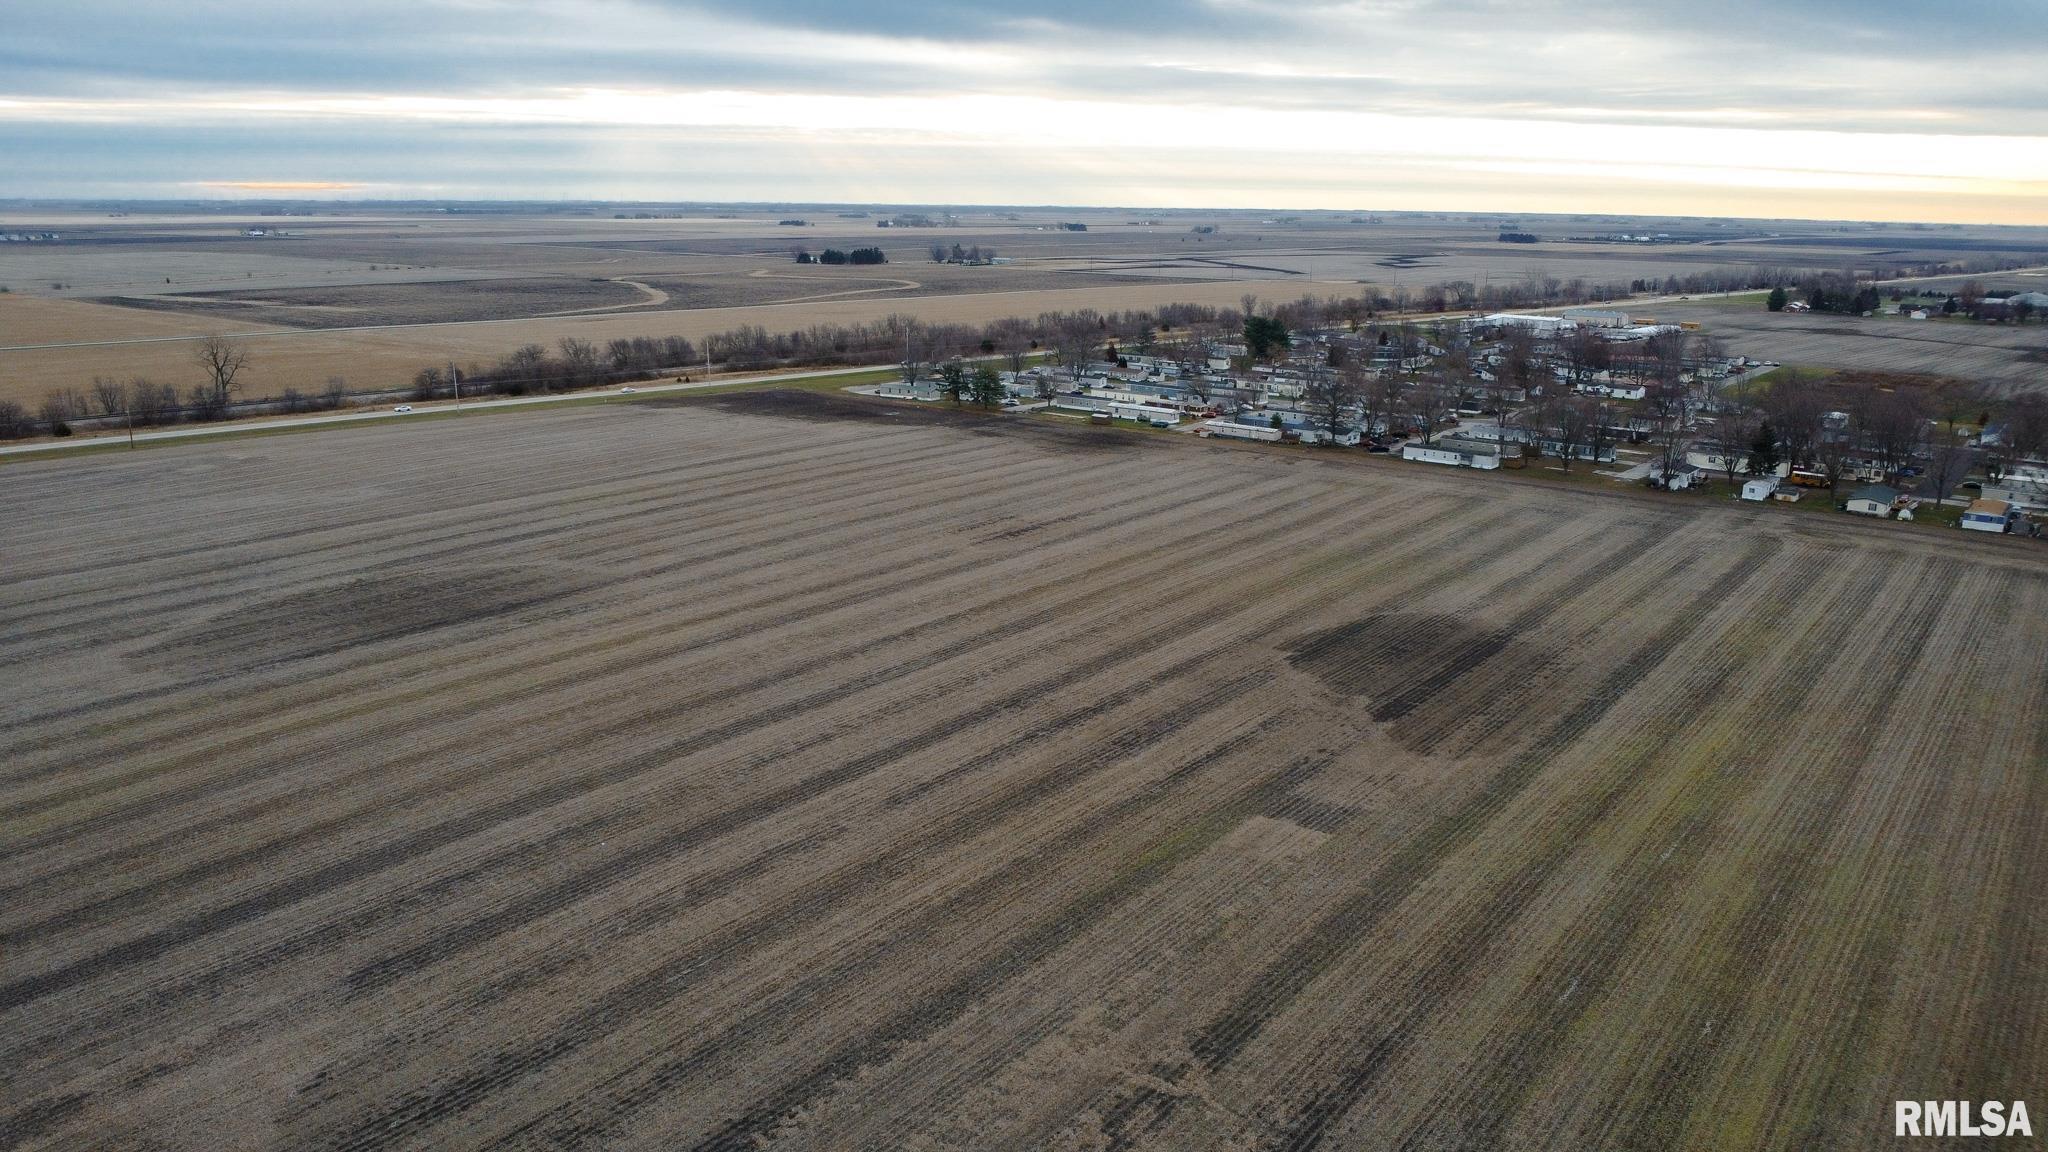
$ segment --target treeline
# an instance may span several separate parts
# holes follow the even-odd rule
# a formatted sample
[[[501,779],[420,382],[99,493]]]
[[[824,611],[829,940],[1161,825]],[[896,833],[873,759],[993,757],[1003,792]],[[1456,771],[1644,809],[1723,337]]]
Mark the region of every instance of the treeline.
[[[878,265],[887,263],[886,253],[878,247],[869,246],[846,251],[830,247],[815,255],[802,248],[792,249],[792,255],[797,264],[848,265]]]
[[[350,395],[345,380],[336,376],[316,393],[288,387],[276,396],[246,401],[232,401],[211,384],[194,385],[182,394],[176,386],[139,376],[127,381],[96,377],[89,389],[67,388],[50,390],[33,411],[19,402],[0,399],[0,440],[21,439],[44,433],[61,437],[84,425],[146,428],[219,421],[243,414],[304,413],[341,408]]]
[[[997,257],[997,251],[992,248],[985,249],[979,245],[964,247],[958,243],[954,243],[948,248],[945,244],[933,243],[929,250],[931,261],[935,263],[982,263]]]

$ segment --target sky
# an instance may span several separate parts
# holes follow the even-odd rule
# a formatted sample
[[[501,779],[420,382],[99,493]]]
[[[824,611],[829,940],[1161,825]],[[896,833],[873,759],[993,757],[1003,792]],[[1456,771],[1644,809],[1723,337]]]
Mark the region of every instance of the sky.
[[[1978,0],[1967,6],[1830,1],[1354,0],[1343,4],[1254,0],[879,0],[358,0],[345,4],[192,0],[9,0],[0,57],[0,198],[565,199],[1611,213],[2048,224],[2048,1]]]

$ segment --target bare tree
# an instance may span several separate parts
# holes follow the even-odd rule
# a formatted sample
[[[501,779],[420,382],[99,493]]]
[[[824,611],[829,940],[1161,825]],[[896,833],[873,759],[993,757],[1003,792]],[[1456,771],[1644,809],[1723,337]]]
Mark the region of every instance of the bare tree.
[[[1927,420],[1923,402],[1918,393],[1901,389],[1886,391],[1866,386],[1852,393],[1849,405],[1852,427],[1860,444],[1873,453],[1886,477],[1893,477],[1912,460],[1926,440]]]
[[[585,386],[597,382],[601,376],[602,370],[598,349],[592,342],[574,338],[563,338],[557,343],[561,356],[563,384],[570,387]]]
[[[128,390],[130,410],[133,421],[138,424],[152,425],[164,422],[175,413],[177,406],[176,389],[170,385],[158,385],[144,377],[136,377],[130,383]]]
[[[1372,380],[1364,391],[1362,402],[1361,427],[1366,434],[1393,433],[1408,399],[1408,382],[1397,373],[1382,372],[1376,379]]]
[[[9,400],[0,400],[0,439],[18,439],[27,437],[33,434],[34,424],[27,411],[17,402]]]
[[[1609,449],[1615,445],[1617,437],[1616,427],[1619,417],[1613,405],[1606,399],[1589,396],[1575,399],[1574,403],[1584,411],[1585,427],[1584,434],[1593,462],[1597,466]]]
[[[109,417],[128,413],[129,391],[126,384],[118,380],[106,377],[94,376],[91,387],[94,401],[100,415]]]
[[[1612,363],[1612,345],[1592,329],[1583,327],[1573,330],[1564,342],[1564,351],[1571,369],[1574,386],[1584,385],[1599,373],[1608,369]]]
[[[1722,413],[1716,420],[1707,441],[1721,462],[1726,483],[1732,488],[1737,471],[1751,471],[1745,459],[1756,436],[1760,418],[1754,410],[1745,407]]]
[[[1541,407],[1539,418],[1544,428],[1548,430],[1558,443],[1562,471],[1569,473],[1572,461],[1585,441],[1590,415],[1588,407],[1581,398],[1561,396],[1547,399]]]
[[[2048,400],[2035,393],[2027,393],[2014,398],[2009,407],[2004,442],[2011,457],[2019,461],[2039,460],[2048,453]]]
[[[207,384],[195,384],[188,390],[185,408],[191,419],[198,421],[213,421],[225,418],[226,409],[220,398],[220,394],[214,386]]]
[[[1984,409],[1986,396],[1978,386],[1962,381],[1950,381],[1934,389],[1929,397],[1934,414],[1939,423],[1934,435],[1928,479],[1937,501],[1945,501],[1967,474],[1974,463],[1975,455],[1967,443],[1961,427]]]
[[[1455,388],[1439,377],[1433,374],[1416,382],[1410,392],[1410,406],[1416,422],[1422,430],[1425,441],[1433,439],[1449,410],[1455,403]]]
[[[206,400],[206,410],[217,418],[225,414],[238,385],[238,379],[248,364],[247,352],[242,346],[221,336],[215,335],[202,340],[194,351],[194,358],[206,375],[211,394]]]
[[[1816,385],[1805,379],[1795,378],[1774,384],[1764,398],[1764,410],[1780,439],[1786,458],[1796,468],[1817,462],[1817,453],[1825,431],[1826,402]]]
[[[1071,380],[1077,385],[1083,376],[1087,365],[1093,357],[1102,329],[1101,318],[1089,309],[1078,312],[1059,314],[1050,326],[1049,338],[1055,362],[1066,370]]]
[[[1351,369],[1339,370],[1319,367],[1312,370],[1303,397],[1304,404],[1317,426],[1327,433],[1332,444],[1342,429],[1349,427],[1351,414],[1361,406],[1366,385],[1361,374]]]

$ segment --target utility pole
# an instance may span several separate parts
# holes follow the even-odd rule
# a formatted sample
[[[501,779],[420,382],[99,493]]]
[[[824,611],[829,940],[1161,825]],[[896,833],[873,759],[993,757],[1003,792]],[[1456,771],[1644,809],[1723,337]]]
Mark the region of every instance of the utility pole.
[[[454,392],[455,406],[457,411],[461,411],[461,401],[459,375],[455,363],[451,360],[449,366],[450,377]]]

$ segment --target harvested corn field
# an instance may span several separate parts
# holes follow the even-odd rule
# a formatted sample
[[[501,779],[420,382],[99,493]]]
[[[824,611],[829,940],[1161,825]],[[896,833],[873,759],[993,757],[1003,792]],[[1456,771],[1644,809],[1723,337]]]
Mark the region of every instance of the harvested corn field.
[[[1014,418],[955,418],[793,396],[575,408],[8,467],[0,513],[0,1048],[8,1148],[499,1148],[1862,1148],[1889,1139],[1893,1098],[2047,1096],[2048,569],[2026,544],[1565,489]]]

